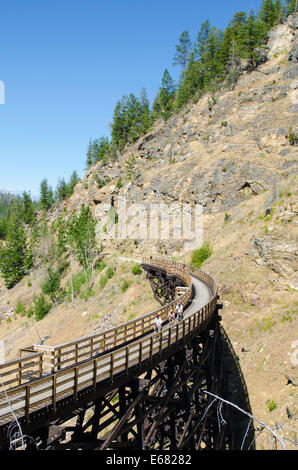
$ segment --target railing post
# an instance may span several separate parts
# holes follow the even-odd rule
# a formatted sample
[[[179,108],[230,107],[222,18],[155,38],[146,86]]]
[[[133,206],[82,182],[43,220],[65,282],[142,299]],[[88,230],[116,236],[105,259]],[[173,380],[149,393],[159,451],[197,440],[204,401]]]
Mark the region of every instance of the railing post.
[[[27,425],[29,424],[30,405],[30,384],[29,384],[27,385],[26,386],[26,390],[25,407],[25,417]]]
[[[133,338],[137,337],[136,336],[136,324],[134,321],[133,326]]]
[[[78,343],[75,343],[75,364],[79,363],[78,362]]]
[[[56,412],[56,374],[54,374],[53,377],[53,381],[52,388],[53,386],[52,395],[52,399],[54,412]]]
[[[53,373],[54,373],[55,369],[55,350],[51,350],[50,357],[50,372]]]
[[[74,369],[74,395],[75,401],[77,401],[78,387],[78,368],[77,365]]]
[[[91,338],[90,341],[90,358],[92,358],[93,354],[93,338]]]
[[[21,385],[22,379],[22,362],[20,362],[22,361],[18,362],[18,371],[17,375],[18,381],[18,385]]]
[[[144,332],[144,318],[142,318],[142,335]]]
[[[113,376],[114,360],[114,353],[111,353],[110,366],[110,380],[113,380]]]
[[[127,345],[126,350],[126,356],[125,369],[126,373],[128,371],[129,355],[129,348]]]
[[[152,361],[153,349],[153,336],[151,336],[150,339],[150,352],[149,356],[150,362]]]
[[[58,357],[57,366],[57,370],[60,370],[61,366],[61,350],[59,347],[58,352]]]
[[[39,357],[39,377],[41,377],[43,372],[43,353],[41,353]]]
[[[97,361],[98,360],[94,359],[93,366],[93,385],[95,389],[97,381],[97,379],[96,381],[97,375]]]

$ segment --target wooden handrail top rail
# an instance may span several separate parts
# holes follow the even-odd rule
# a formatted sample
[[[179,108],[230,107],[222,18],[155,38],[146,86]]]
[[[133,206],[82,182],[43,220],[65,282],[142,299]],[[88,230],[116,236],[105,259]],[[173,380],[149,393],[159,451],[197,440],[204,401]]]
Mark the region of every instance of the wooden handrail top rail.
[[[38,357],[40,357],[44,354],[41,352],[34,352],[26,356],[21,357],[7,361],[4,363],[0,363],[0,369],[3,369],[19,363],[24,363],[28,361],[32,361],[32,359]]]

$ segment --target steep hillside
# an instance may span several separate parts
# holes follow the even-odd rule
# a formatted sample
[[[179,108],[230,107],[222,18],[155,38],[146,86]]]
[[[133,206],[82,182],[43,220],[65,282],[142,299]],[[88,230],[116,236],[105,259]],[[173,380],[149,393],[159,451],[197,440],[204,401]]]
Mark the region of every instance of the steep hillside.
[[[110,206],[118,212],[118,196],[125,197],[128,202],[198,204],[204,207],[204,239],[210,242],[213,252],[201,268],[211,273],[218,283],[223,304],[222,323],[236,351],[247,384],[254,415],[272,427],[279,425],[280,434],[288,437],[287,445],[291,448],[297,440],[297,404],[294,385],[285,376],[296,377],[298,341],[297,334],[297,195],[297,95],[298,49],[295,20],[291,15],[286,24],[279,25],[272,31],[268,46],[268,58],[257,70],[242,75],[234,88],[220,91],[213,96],[205,96],[165,122],[161,121],[147,134],[132,145],[128,145],[116,161],[92,166],[77,185],[72,196],[47,217],[50,223],[60,214],[69,214],[84,204],[90,206],[94,215],[100,219]],[[144,275],[134,275],[130,270],[135,263],[124,258],[140,259],[144,253],[172,256],[189,263],[192,254],[184,242],[141,240],[136,237],[130,239],[103,241],[106,267],[97,271],[92,293],[77,295],[74,305],[66,301],[55,306],[41,322],[15,313],[17,301],[27,303],[39,289],[45,268],[41,266],[10,291],[0,284],[0,338],[5,340],[7,358],[15,357],[18,348],[46,339],[46,344],[58,344],[99,330],[152,310],[157,306]],[[99,282],[109,266],[115,272],[103,287]],[[271,444],[265,440],[258,445],[268,449]],[[122,287],[124,280],[130,281],[124,293]],[[66,286],[69,274],[63,279]]]

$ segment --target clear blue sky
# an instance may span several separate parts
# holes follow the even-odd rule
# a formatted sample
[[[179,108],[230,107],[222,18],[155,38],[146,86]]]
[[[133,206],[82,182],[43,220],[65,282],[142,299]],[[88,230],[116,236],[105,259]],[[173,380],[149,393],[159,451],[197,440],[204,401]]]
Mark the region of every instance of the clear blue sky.
[[[5,105],[0,104],[0,188],[31,191],[32,196],[38,196],[40,182],[45,176],[54,189],[60,176],[67,180],[74,169],[83,177],[87,145],[90,138],[111,135],[109,126],[117,100],[125,94],[133,93],[139,95],[142,87],[146,88],[151,103],[158,89],[165,67],[176,79],[179,71],[172,63],[176,45],[183,30],[188,30],[194,39],[202,22],[209,18],[211,24],[223,29],[236,11],[258,10],[262,0],[213,0],[209,2],[196,0],[0,0],[0,79],[5,85]]]

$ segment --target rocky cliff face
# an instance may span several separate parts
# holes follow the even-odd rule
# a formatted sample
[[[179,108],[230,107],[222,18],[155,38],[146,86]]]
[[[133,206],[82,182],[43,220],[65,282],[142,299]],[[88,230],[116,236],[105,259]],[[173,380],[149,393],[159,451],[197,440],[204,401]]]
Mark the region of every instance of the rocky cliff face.
[[[290,17],[287,23],[278,26],[271,32],[266,62],[253,72],[242,75],[234,88],[220,91],[213,96],[206,96],[166,122],[159,122],[152,130],[133,145],[127,146],[123,154],[114,162],[104,165],[98,164],[89,169],[66,206],[69,211],[78,208],[82,203],[89,204],[98,214],[100,204],[112,204],[117,212],[117,197],[122,196],[133,202],[169,203],[174,202],[203,205],[205,215],[231,210],[243,202],[265,192],[268,194],[267,207],[271,205],[279,188],[287,176],[293,174],[297,168],[297,147],[291,144],[289,137],[291,130],[297,136],[297,75],[298,69],[296,28],[294,18]],[[108,182],[99,189],[96,179]],[[139,249],[147,250],[149,245],[141,243]]]

